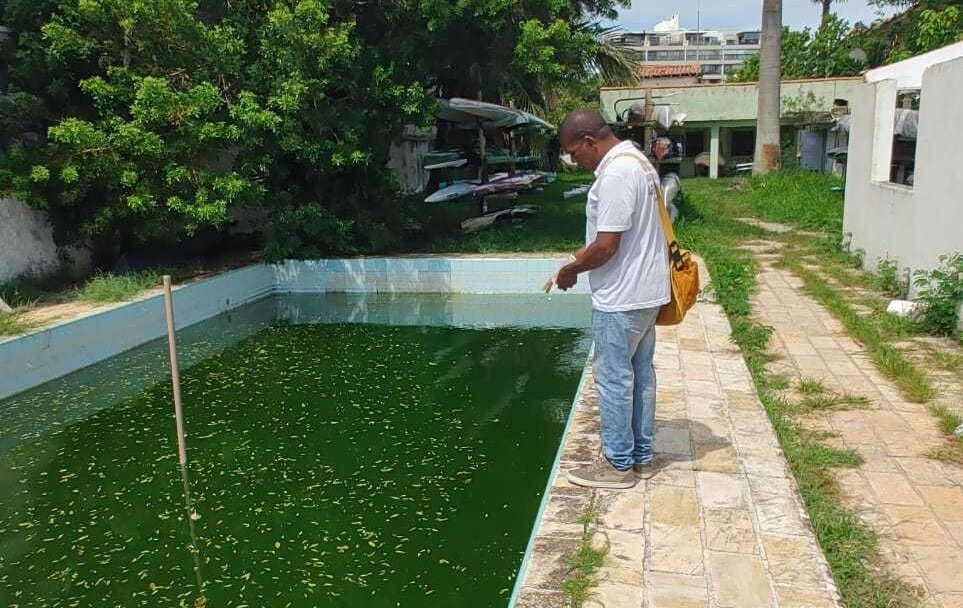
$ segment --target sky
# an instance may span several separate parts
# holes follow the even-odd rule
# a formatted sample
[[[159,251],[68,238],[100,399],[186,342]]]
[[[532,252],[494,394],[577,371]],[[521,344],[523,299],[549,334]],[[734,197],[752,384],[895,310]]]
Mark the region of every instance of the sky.
[[[759,30],[761,21],[762,0],[677,0],[669,3],[650,0],[633,0],[631,9],[621,11],[617,24],[627,31],[651,31],[656,22],[670,18],[674,14],[679,14],[681,27],[685,29],[697,29],[697,19],[702,29],[729,30]],[[808,26],[812,29],[819,26],[821,11],[820,5],[809,0],[783,0],[783,24],[795,30]],[[896,13],[891,9],[882,14],[874,7],[868,6],[864,0],[846,0],[833,5],[833,10],[851,25],[857,21],[869,23],[881,16],[886,17]]]

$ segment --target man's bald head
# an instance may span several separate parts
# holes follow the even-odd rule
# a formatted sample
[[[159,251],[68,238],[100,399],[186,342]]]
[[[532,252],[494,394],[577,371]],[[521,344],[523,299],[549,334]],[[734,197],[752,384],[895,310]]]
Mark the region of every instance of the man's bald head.
[[[599,140],[612,136],[612,132],[598,111],[593,109],[578,109],[569,113],[563,121],[559,130],[559,139],[564,144],[576,141],[586,136],[590,136]]]
[[[598,111],[593,109],[581,109],[570,112],[565,118],[559,130],[559,140],[562,147],[575,163],[587,170],[594,170],[607,152],[620,143],[619,139],[615,136]]]

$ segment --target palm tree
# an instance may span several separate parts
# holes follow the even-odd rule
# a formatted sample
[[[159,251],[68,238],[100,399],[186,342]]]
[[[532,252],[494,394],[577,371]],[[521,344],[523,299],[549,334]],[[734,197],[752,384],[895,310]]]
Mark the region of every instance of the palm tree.
[[[822,9],[821,24],[820,28],[824,27],[828,19],[831,12],[831,6],[834,2],[838,4],[842,0],[812,0],[813,3],[821,5]]]
[[[759,74],[756,141],[753,174],[767,173],[779,167],[780,161],[780,81],[782,17],[782,0],[763,0],[762,30],[759,60]]]
[[[630,86],[638,84],[641,52],[632,46],[624,42],[622,38],[622,30],[619,26],[604,27],[596,24],[582,26],[593,32],[598,45],[597,49],[588,66],[588,71],[598,75],[603,86]]]
[[[583,67],[586,78],[597,79],[599,86],[634,86],[639,84],[639,71],[641,63],[642,53],[630,44],[623,41],[622,30],[619,26],[604,26],[594,21],[583,21],[572,28],[577,33],[589,34],[595,39],[596,45],[595,51],[587,60]],[[558,108],[558,84],[548,83],[528,97],[521,100],[521,105],[536,112],[551,114]]]

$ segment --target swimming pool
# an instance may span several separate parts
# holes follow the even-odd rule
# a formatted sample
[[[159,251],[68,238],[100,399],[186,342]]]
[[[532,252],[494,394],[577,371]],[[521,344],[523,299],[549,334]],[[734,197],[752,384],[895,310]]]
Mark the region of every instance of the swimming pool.
[[[187,329],[180,337],[192,494],[197,513],[192,540],[183,502],[162,342],[150,344],[1,402],[0,602],[13,606],[129,605],[190,606],[203,594],[209,606],[506,606],[588,351],[587,304],[580,299],[511,296],[331,294],[269,298]]]

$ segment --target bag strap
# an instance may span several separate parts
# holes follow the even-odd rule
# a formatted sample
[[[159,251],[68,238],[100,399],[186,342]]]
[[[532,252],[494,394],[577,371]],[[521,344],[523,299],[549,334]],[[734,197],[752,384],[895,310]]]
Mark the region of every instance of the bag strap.
[[[660,181],[657,175],[646,166],[646,164],[639,155],[631,153],[621,153],[612,158],[605,166],[606,167],[617,158],[626,157],[635,159],[639,163],[643,170],[643,172],[652,177],[656,193],[662,226],[669,250],[670,259],[676,270],[682,270],[686,260],[686,256],[683,252],[676,238],[672,224],[668,214],[667,207],[662,190]]]

